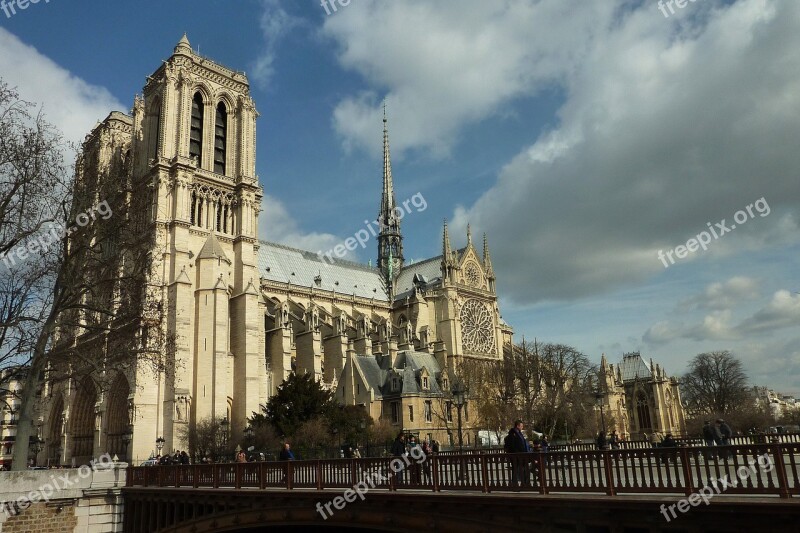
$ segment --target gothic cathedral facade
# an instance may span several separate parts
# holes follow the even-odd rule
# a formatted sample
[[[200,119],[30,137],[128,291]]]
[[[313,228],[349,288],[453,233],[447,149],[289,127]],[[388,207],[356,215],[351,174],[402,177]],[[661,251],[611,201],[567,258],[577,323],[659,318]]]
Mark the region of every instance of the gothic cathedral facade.
[[[373,417],[390,420],[401,429],[426,434],[437,427],[423,400],[447,388],[447,375],[465,358],[500,359],[513,331],[500,316],[488,242],[478,251],[468,230],[466,247],[453,250],[446,223],[442,235],[442,255],[412,264],[404,264],[400,219],[394,193],[387,122],[384,117],[384,156],[377,266],[327,259],[310,252],[258,239],[258,220],[263,192],[255,171],[257,113],[246,76],[195,53],[184,35],[170,56],[148,79],[141,97],[136,96],[131,113],[113,112],[87,135],[83,148],[84,163],[77,174],[93,172],[102,180],[112,180],[115,172],[124,172],[149,191],[147,221],[153,233],[153,265],[149,293],[164,310],[163,335],[174,340],[167,355],[170,372],[155,372],[138,364],[78,383],[69,380],[44,388],[49,400],[42,419],[46,459],[63,464],[82,463],[107,451],[137,462],[151,455],[159,438],[166,450],[186,449],[179,430],[209,417],[228,420],[232,439],[240,438],[249,418],[292,371],[310,373],[336,393],[341,402],[365,406]],[[404,418],[403,397],[415,397],[418,417]]]

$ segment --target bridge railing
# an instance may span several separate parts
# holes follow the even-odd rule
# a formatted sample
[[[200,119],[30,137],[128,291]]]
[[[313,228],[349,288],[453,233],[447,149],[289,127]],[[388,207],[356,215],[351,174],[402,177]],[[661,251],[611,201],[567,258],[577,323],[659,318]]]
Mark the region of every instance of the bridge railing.
[[[175,465],[128,468],[127,486],[162,487],[195,487],[317,489],[345,489],[364,481],[372,488],[385,488],[391,490],[460,490],[484,492],[518,490],[543,494],[581,492],[603,493],[611,496],[621,494],[678,493],[688,495],[710,486],[716,493],[776,495],[785,498],[800,494],[800,443],[782,444],[748,444],[714,447],[695,447],[623,449],[603,451],[586,450],[517,454],[492,453],[446,454],[431,455],[417,462],[409,457],[410,465],[398,458],[376,458],[216,464],[212,465]]]

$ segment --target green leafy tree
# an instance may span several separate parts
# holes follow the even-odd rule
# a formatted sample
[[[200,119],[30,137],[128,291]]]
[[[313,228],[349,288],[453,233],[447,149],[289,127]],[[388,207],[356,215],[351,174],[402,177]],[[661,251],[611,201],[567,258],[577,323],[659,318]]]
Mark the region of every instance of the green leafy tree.
[[[249,422],[255,427],[265,424],[270,424],[279,436],[293,436],[302,424],[320,416],[331,416],[336,408],[331,391],[326,390],[314,378],[311,374],[297,374],[293,373],[278,387],[277,394],[270,398],[266,405],[262,405],[262,412],[253,414]]]
[[[349,405],[338,405],[332,410],[329,422],[331,430],[335,429],[343,444],[348,444],[365,443],[370,428],[374,422],[363,406]]]

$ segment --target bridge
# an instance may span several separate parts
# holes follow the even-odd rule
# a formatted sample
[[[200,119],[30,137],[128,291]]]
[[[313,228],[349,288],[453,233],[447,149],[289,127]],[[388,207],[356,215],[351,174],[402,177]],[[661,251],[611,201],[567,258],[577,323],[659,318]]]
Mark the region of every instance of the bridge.
[[[162,531],[166,532],[239,531],[268,526],[301,526],[320,529],[344,525],[376,531],[406,531],[410,528],[432,528],[438,531],[494,531],[509,528],[540,528],[546,531],[719,531],[735,530],[796,531],[800,522],[800,443],[744,444],[722,447],[641,448],[605,451],[578,450],[509,455],[501,453],[440,454],[427,457],[376,458],[146,467],[129,468],[123,495],[125,503],[124,531],[133,533]]]

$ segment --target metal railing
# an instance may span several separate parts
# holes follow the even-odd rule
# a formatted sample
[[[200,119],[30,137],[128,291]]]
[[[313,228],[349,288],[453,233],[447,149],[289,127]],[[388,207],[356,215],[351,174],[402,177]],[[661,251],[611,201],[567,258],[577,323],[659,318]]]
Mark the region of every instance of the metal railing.
[[[721,487],[726,494],[771,495],[787,498],[800,494],[800,443],[748,444],[711,447],[651,448],[599,451],[595,450],[516,454],[494,453],[442,454],[432,455],[399,469],[402,459],[378,458],[160,466],[128,468],[127,483],[128,487],[211,487],[264,489],[268,488],[343,489],[369,479],[371,487],[393,490],[460,490],[486,492],[516,490],[542,494],[588,492],[612,496],[624,494],[673,493],[689,495],[707,486]]]

